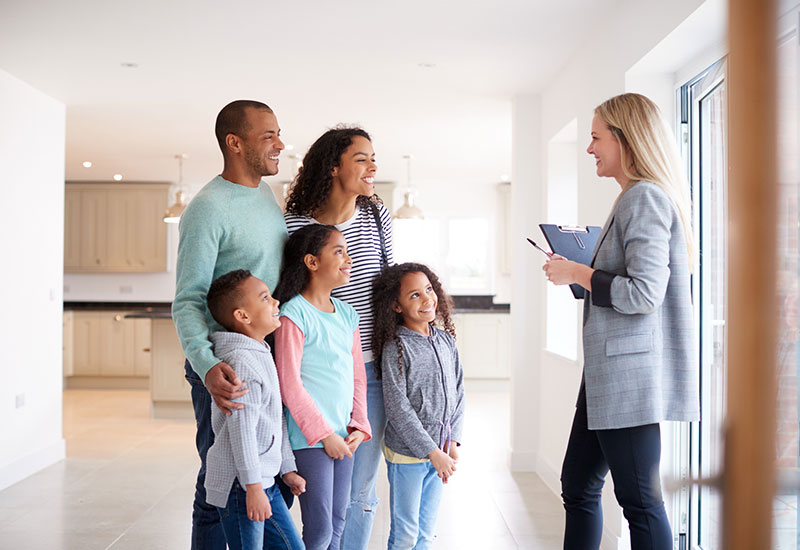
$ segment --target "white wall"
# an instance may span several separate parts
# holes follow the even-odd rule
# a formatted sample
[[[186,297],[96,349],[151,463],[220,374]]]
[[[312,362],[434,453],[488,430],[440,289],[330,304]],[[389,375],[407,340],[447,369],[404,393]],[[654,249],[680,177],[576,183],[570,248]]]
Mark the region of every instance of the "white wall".
[[[698,16],[693,17],[692,25],[681,25],[703,2],[699,0],[676,0],[672,2],[623,0],[601,21],[576,54],[541,93],[541,97],[521,96],[515,98],[512,124],[514,140],[513,176],[515,196],[513,214],[516,234],[539,234],[536,225],[547,217],[547,143],[571,120],[577,118],[577,142],[578,220],[583,225],[603,225],[619,188],[614,181],[597,179],[593,161],[585,153],[594,107],[609,97],[627,91],[641,91],[657,101],[668,120],[673,118],[676,73],[697,57],[706,57],[719,47],[709,46],[709,25],[697,25]],[[515,258],[513,281],[514,358],[512,408],[513,415],[511,465],[516,470],[536,470],[556,494],[560,493],[559,475],[567,442],[580,380],[583,359],[580,345],[576,362],[544,350],[545,318],[545,279],[537,276],[543,259],[526,250],[517,250],[524,258]],[[605,528],[603,548],[627,548],[627,526],[614,500],[609,477],[604,494]],[[658,49],[659,43],[680,26],[683,34],[677,50],[673,43]],[[719,17],[720,10],[706,7],[721,4],[720,0],[709,0],[698,19]],[[658,61],[637,65],[648,52],[662,50]],[[663,59],[669,59],[674,67],[666,67]],[[714,28],[725,27],[723,20]]]
[[[0,204],[0,255],[4,260],[0,315],[0,340],[3,356],[0,366],[3,382],[0,386],[0,486],[0,490],[63,458],[65,451],[62,429],[62,284],[63,262],[65,107],[0,69],[0,182],[2,197]],[[18,407],[17,399],[25,401]]]

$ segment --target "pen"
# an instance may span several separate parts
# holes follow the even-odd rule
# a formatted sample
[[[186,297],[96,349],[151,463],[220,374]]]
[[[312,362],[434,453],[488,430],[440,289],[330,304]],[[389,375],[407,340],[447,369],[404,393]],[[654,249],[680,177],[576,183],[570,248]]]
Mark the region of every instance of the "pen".
[[[535,248],[539,250],[545,254],[549,257],[553,257],[553,253],[547,251],[542,248],[529,238],[527,238],[527,241],[531,243]]]

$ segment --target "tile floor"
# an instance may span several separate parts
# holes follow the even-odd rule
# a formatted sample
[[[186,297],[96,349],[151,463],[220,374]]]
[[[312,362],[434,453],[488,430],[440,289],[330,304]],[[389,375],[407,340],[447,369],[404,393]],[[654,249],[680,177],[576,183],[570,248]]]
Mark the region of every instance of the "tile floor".
[[[64,392],[64,431],[68,458],[0,492],[0,550],[137,550],[189,548],[191,505],[194,481],[199,462],[194,449],[194,422],[150,419],[147,390],[68,390]],[[465,441],[458,471],[445,491],[438,526],[437,549],[523,549],[554,550],[560,547],[564,516],[558,499],[535,474],[510,473],[505,463],[508,446],[508,392],[480,384],[469,384]],[[388,507],[381,505],[375,523],[369,549],[385,548],[389,528]],[[384,503],[389,498],[384,466],[378,493]],[[292,509],[299,525],[299,506]],[[493,446],[480,447],[490,441]]]

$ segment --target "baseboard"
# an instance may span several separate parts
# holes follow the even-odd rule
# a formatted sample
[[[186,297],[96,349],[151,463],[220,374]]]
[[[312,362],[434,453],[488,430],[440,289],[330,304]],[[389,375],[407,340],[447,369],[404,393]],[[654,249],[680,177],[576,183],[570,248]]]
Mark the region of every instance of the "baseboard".
[[[65,458],[65,440],[62,438],[52,444],[26,455],[0,468],[0,491],[12,485]]]
[[[536,471],[551,491],[560,499],[561,497],[561,490],[560,471],[556,470],[549,465],[546,461],[539,457],[536,464]]]
[[[621,538],[616,536],[609,530],[608,526],[604,522],[603,531],[603,535],[600,546],[600,550],[623,550],[621,546]],[[627,528],[627,524],[625,527]]]
[[[523,452],[511,451],[509,454],[509,467],[512,472],[537,472],[537,454],[533,452]]]
[[[64,379],[64,385],[65,389],[112,389],[135,390],[145,390],[150,388],[150,381],[149,377],[123,377],[101,376],[71,376]]]
[[[159,401],[151,403],[151,417],[159,419],[190,420],[195,420],[193,405],[191,401]]]

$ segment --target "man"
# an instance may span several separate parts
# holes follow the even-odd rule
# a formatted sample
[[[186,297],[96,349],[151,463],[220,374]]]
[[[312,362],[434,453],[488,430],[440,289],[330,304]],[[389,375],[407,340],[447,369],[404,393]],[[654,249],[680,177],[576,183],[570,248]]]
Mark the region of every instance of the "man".
[[[177,284],[172,314],[186,359],[186,378],[190,385],[197,427],[196,443],[201,462],[197,479],[193,513],[192,549],[224,550],[226,546],[218,512],[214,506],[207,504],[204,484],[207,452],[213,441],[211,422],[211,399],[226,414],[243,406],[231,401],[247,393],[231,366],[214,356],[209,334],[222,329],[211,316],[207,307],[206,298],[211,282],[221,275],[237,269],[247,269],[273,289],[277,283],[284,244],[288,237],[282,213],[268,185],[262,184],[261,177],[278,174],[279,153],[284,149],[275,113],[266,105],[257,101],[239,100],[226,105],[217,116],[215,134],[223,155],[224,167],[222,173],[205,185],[187,207],[181,218],[177,266]]]

